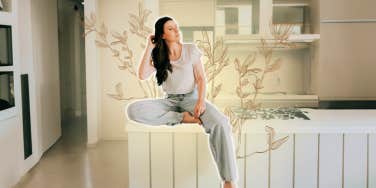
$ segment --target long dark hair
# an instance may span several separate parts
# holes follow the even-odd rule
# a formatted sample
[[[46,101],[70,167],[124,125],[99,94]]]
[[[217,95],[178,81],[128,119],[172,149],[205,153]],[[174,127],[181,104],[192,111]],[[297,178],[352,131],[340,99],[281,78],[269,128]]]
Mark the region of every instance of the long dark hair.
[[[170,17],[163,17],[159,19],[158,19],[156,23],[155,24],[155,36],[153,40],[152,41],[155,45],[154,49],[152,51],[152,57],[154,66],[156,69],[156,76],[158,85],[160,85],[167,79],[168,75],[167,69],[168,70],[172,73],[172,66],[171,66],[168,53],[169,53],[169,50],[167,45],[164,39],[162,39],[164,25],[167,21],[172,20],[174,20]]]

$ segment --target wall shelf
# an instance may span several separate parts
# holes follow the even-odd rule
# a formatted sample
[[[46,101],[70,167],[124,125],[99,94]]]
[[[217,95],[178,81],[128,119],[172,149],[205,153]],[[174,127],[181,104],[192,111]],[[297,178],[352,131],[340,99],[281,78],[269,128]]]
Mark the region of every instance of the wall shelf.
[[[376,19],[335,19],[337,20],[329,19],[324,19],[319,22],[321,23],[375,23],[376,21]]]
[[[291,7],[296,6],[302,7],[300,6],[310,6],[310,0],[273,0],[273,6],[287,6]]]
[[[307,3],[273,3],[273,7],[298,7],[309,6],[309,4]]]
[[[319,99],[317,95],[304,94],[298,95],[300,94],[285,94],[287,95],[281,94],[268,95],[266,94],[259,94],[257,101],[261,103],[263,107],[292,107],[290,106],[299,107],[301,106],[306,107],[318,107],[319,101]],[[228,104],[240,104],[240,100],[239,98],[235,98],[233,97],[237,95],[235,94],[230,94],[232,95],[226,94],[219,95],[218,96],[215,100],[215,104],[220,108],[224,108],[225,107],[230,105]]]
[[[301,34],[299,35],[291,35],[289,39],[290,40],[292,41],[290,42],[303,42],[310,43],[316,41],[320,39],[320,34]]]
[[[260,41],[262,37],[259,35],[227,35],[223,37],[226,44],[258,44],[262,43]],[[301,34],[297,35],[291,35],[289,39],[289,42],[294,43],[311,43],[320,39],[320,34]],[[264,39],[266,39],[267,42],[271,42],[275,40],[271,37],[266,38],[265,36]]]

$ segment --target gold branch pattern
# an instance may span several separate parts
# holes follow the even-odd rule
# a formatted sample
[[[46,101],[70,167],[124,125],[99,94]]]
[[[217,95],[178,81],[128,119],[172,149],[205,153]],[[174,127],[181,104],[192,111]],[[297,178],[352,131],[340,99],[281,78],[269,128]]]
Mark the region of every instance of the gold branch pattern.
[[[117,100],[127,100],[136,99],[133,97],[126,97],[124,96],[124,92],[123,92],[124,90],[122,85],[123,84],[119,82],[119,84],[118,82],[115,86],[115,93],[108,93],[107,95]]]
[[[97,22],[95,14],[91,14],[90,17],[85,17],[85,36],[93,32],[96,33],[97,38],[95,41],[96,46],[107,49],[112,53],[112,55],[116,60],[118,69],[126,71],[136,78],[137,82],[139,86],[142,89],[144,96],[140,98],[144,98],[151,97],[155,98],[160,96],[154,77],[151,79],[144,81],[139,80],[137,77],[137,70],[136,64],[134,58],[134,52],[128,44],[128,32],[125,30],[121,32],[112,32],[109,35],[109,30],[105,24],[103,23],[97,26]],[[145,24],[147,21],[148,17],[151,13],[151,10],[145,9],[143,3],[139,2],[138,5],[138,14],[129,14],[130,19],[129,21],[130,29],[130,33],[145,40],[141,40],[146,42],[147,34],[153,30]],[[107,94],[111,97],[118,100],[125,100],[134,99],[134,97],[122,98],[115,97],[111,94]],[[140,47],[144,49],[145,44],[141,42]],[[118,86],[115,86],[116,91]]]
[[[210,91],[207,95],[207,99],[214,103],[214,101],[217,96],[221,90],[222,86],[222,83],[221,83],[217,85],[215,84],[216,78],[221,72],[223,68],[229,65],[229,61],[228,54],[227,55],[228,48],[224,44],[223,38],[221,38],[215,41],[214,44],[211,42],[207,31],[202,31],[203,39],[204,40],[197,40],[198,46],[198,47],[202,49],[204,54],[207,58],[207,60],[204,64],[205,71],[207,79],[207,83],[210,87]]]
[[[261,103],[256,102],[257,96],[264,87],[263,83],[265,76],[269,73],[277,71],[282,67],[282,58],[273,58],[273,52],[274,48],[283,47],[294,47],[294,44],[288,41],[290,35],[292,31],[292,24],[286,24],[272,25],[271,23],[270,27],[273,40],[270,42],[261,37],[260,42],[261,46],[258,46],[258,53],[250,53],[243,61],[238,58],[234,58],[234,66],[238,76],[238,84],[236,87],[236,93],[240,100],[240,107],[244,110],[255,110],[261,107]],[[88,17],[85,17],[85,37],[91,33],[95,33],[97,37],[95,41],[96,46],[109,50],[116,61],[119,70],[126,71],[136,78],[138,84],[144,94],[143,98],[151,97],[156,99],[160,94],[156,82],[155,77],[146,81],[142,81],[137,78],[137,73],[134,52],[128,43],[129,34],[127,30],[119,32],[110,32],[107,26],[103,23],[97,24],[96,15],[92,14]],[[228,47],[224,45],[223,38],[211,42],[207,31],[202,31],[203,39],[197,41],[198,45],[202,50],[207,60],[204,64],[207,79],[207,83],[210,87],[210,91],[207,95],[207,99],[214,103],[214,101],[222,89],[222,83],[216,83],[217,77],[230,62],[228,55]],[[268,149],[256,152],[242,156],[238,155],[241,142],[242,130],[246,120],[242,115],[237,115],[229,106],[224,109],[224,113],[228,116],[233,127],[233,133],[238,135],[236,150],[237,158],[245,158],[257,153],[265,153],[269,151],[277,149],[288,140],[288,136],[274,141],[274,130],[270,127],[266,126],[266,130],[268,134]],[[148,35],[153,30],[145,24],[152,11],[145,8],[142,2],[138,2],[138,14],[129,13],[129,29],[130,33],[142,39],[138,47],[145,48],[145,42]],[[108,97],[121,101],[135,99],[135,97],[126,97],[122,83],[118,82],[114,87],[114,92],[107,93]],[[263,62],[262,66],[256,66],[256,60],[258,55],[263,56]]]
[[[242,62],[236,57],[234,61],[235,69],[238,74],[238,84],[236,88],[236,93],[240,100],[240,107],[243,113],[239,116],[234,113],[230,106],[225,108],[225,114],[228,116],[233,127],[234,134],[238,135],[236,152],[238,156],[239,150],[241,143],[242,127],[246,119],[243,115],[246,110],[255,110],[261,107],[261,103],[256,102],[257,97],[261,90],[264,88],[263,83],[265,76],[269,73],[274,72],[280,69],[282,65],[282,59],[280,58],[273,59],[273,50],[278,47],[283,47],[292,48],[296,46],[288,41],[290,35],[292,31],[293,24],[279,25],[271,25],[270,26],[273,38],[272,42],[268,42],[263,38],[260,39],[261,46],[258,47],[258,52],[263,58],[263,65],[257,67],[255,63],[257,55],[256,53],[250,53]],[[286,141],[287,141],[288,137],[283,138],[282,140],[278,140],[275,144],[272,143],[274,132],[270,127],[266,128],[272,139],[267,143],[271,146],[267,150],[255,153],[263,153],[271,149],[276,149]],[[243,156],[246,157],[256,154],[254,153]]]
[[[246,155],[240,156],[242,155],[237,155],[237,159],[246,158],[255,154],[259,154],[263,153],[270,152],[277,149],[289,139],[289,136],[286,136],[279,139],[275,140],[275,131],[272,127],[266,126],[265,125],[265,130],[267,134],[267,148],[264,150],[260,151],[256,151]],[[270,161],[270,158],[269,159]]]
[[[146,26],[147,19],[148,17],[152,12],[151,10],[145,9],[144,4],[140,2],[138,2],[138,15],[137,15],[130,13],[129,15],[130,19],[129,23],[130,27],[131,34],[132,33],[139,37],[143,39],[146,39],[148,35],[148,34],[152,33],[152,28],[151,28],[148,26]],[[143,50],[145,47],[145,43],[141,43],[140,46]]]
[[[288,42],[289,37],[292,31],[292,24],[288,24],[284,25],[271,25],[271,32],[274,39],[273,42],[268,42],[263,38],[260,39],[261,46],[258,47],[258,52],[263,58],[263,65],[260,67],[253,66],[256,59],[257,54],[249,54],[243,62],[241,63],[239,59],[236,58],[234,62],[236,71],[237,71],[239,76],[238,85],[236,89],[237,96],[240,98],[241,104],[241,108],[249,109],[250,110],[254,110],[261,107],[261,103],[256,102],[257,97],[261,90],[264,88],[263,83],[265,76],[269,73],[274,72],[280,69],[282,65],[282,59],[280,58],[273,59],[273,50],[277,47],[294,47],[294,44]],[[253,90],[253,97],[250,92],[245,92],[244,90],[249,87],[252,92]],[[252,76],[252,83],[250,80]]]

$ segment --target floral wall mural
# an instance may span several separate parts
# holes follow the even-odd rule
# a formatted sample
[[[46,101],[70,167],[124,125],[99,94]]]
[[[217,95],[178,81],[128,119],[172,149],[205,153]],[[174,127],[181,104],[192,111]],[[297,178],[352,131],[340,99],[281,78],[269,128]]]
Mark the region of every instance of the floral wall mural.
[[[213,103],[225,84],[220,82],[218,78],[225,77],[223,70],[233,71],[237,77],[237,85],[233,88],[237,96],[231,96],[239,98],[240,103],[226,106],[223,110],[225,114],[229,117],[233,128],[233,133],[238,135],[237,146],[237,152],[239,149],[244,122],[251,119],[292,119],[296,118],[307,119],[306,112],[296,108],[262,108],[262,102],[258,101],[258,97],[263,89],[265,88],[264,81],[266,77],[271,76],[273,72],[278,72],[283,65],[284,61],[282,57],[278,57],[274,55],[275,49],[282,48],[295,48],[296,44],[289,42],[289,37],[293,30],[293,24],[274,24],[270,23],[270,29],[271,37],[260,37],[255,49],[249,50],[248,54],[245,58],[239,57],[230,57],[228,47],[225,43],[223,37],[216,37],[215,42],[207,31],[201,31],[202,39],[194,41],[203,52],[203,58],[207,79],[207,99]],[[136,48],[144,49],[147,35],[153,31],[151,26],[146,25],[152,10],[146,9],[143,3],[138,2],[138,8],[137,12],[128,14],[129,18],[129,28],[122,31],[113,31],[104,23],[98,23],[96,15],[92,14],[85,18],[85,36],[92,34],[97,35],[96,46],[106,50],[111,53],[114,61],[118,71],[125,71],[137,80],[136,86],[140,88],[142,92],[138,95],[129,95],[121,79],[115,82],[113,91],[107,92],[107,96],[120,102],[146,98],[157,98],[162,96],[162,91],[158,88],[154,75],[151,79],[142,81],[137,78],[137,70],[136,57],[140,55],[135,54]],[[242,156],[238,155],[238,158],[248,157],[254,154],[259,153],[271,152],[281,146],[288,138],[288,136],[275,141],[273,136],[274,132],[273,128],[266,126],[265,130],[269,136],[268,147],[266,150]],[[138,38],[140,42],[131,46],[128,41],[129,37],[134,37]],[[258,57],[261,61],[256,63]]]
[[[85,18],[85,29],[86,31],[85,36],[93,32],[97,34],[98,38],[95,42],[98,47],[104,48],[110,51],[112,55],[116,60],[118,69],[130,73],[132,76],[137,77],[137,65],[136,65],[134,52],[133,50],[134,46],[129,46],[128,41],[129,34],[127,30],[120,32],[115,32],[110,31],[104,23],[103,23],[98,26],[95,14],[91,14],[91,16]],[[139,44],[141,48],[145,48],[145,41],[148,34],[152,32],[151,28],[145,25],[146,22],[151,12],[151,11],[144,8],[143,4],[140,2],[138,3],[139,9],[138,15],[130,13],[128,14],[131,19],[129,22],[130,27],[129,30],[134,37],[138,37],[144,40]],[[149,81],[145,81],[137,80],[137,83],[140,88],[142,88],[143,96],[139,97],[133,96],[124,96],[122,84],[118,82],[115,86],[115,93],[109,93],[108,95],[113,98],[119,100],[127,100],[139,98],[146,98],[150,97],[155,98],[161,95],[157,91],[156,84],[154,79]]]

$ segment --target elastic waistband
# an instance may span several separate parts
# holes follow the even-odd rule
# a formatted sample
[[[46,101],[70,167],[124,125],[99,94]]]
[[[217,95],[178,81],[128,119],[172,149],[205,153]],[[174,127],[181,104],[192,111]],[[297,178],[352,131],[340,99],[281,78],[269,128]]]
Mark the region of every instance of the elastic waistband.
[[[196,93],[197,91],[196,87],[195,89],[192,89],[194,90],[190,92],[185,94],[167,94],[167,97],[183,97],[190,96]]]

